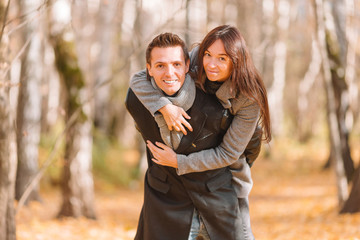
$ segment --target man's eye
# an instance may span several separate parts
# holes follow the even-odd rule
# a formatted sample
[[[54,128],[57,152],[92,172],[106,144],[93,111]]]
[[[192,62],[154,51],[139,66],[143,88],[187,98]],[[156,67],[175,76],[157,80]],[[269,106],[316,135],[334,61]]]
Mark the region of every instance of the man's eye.
[[[156,68],[163,68],[165,66],[161,65],[157,65]]]

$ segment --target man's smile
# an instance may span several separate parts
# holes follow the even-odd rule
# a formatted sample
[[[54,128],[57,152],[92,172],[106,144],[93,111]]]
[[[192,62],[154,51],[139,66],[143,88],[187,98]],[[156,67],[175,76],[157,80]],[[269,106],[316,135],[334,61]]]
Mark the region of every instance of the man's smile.
[[[162,80],[167,84],[173,84],[177,82],[176,78],[175,80]]]

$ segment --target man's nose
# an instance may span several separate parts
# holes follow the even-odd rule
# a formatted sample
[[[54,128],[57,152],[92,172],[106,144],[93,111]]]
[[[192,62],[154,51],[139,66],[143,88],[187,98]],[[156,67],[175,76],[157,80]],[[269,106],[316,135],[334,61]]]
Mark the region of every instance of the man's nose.
[[[167,66],[166,72],[166,76],[170,76],[169,77],[173,76],[173,75],[175,71],[174,67],[170,66],[168,68]]]

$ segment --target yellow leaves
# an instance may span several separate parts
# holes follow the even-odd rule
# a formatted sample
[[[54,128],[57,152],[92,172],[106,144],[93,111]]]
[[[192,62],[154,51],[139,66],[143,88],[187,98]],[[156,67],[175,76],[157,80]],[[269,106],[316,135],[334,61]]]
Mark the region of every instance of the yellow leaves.
[[[334,170],[321,170],[327,159],[325,143],[312,143],[310,148],[287,141],[282,143],[272,145],[271,152],[271,159],[264,159],[261,155],[251,169],[254,182],[254,186],[249,199],[252,229],[257,240],[360,240],[360,213],[340,215],[337,203],[337,194]],[[19,240],[40,240],[44,239],[58,240],[62,239],[81,240],[103,239],[120,240],[134,239],[138,219],[143,199],[143,192],[141,188],[137,190],[119,189],[114,186],[108,189],[104,183],[95,178],[96,188],[96,212],[98,217],[96,221],[83,218],[76,219],[66,218],[59,220],[54,218],[61,205],[61,198],[57,192],[43,192],[42,196],[44,200],[43,204],[31,203],[29,207],[24,207],[17,215],[17,232]],[[131,158],[134,153],[128,152],[126,157]],[[114,158],[119,154],[112,152]]]
[[[292,149],[286,149],[286,156],[282,156],[282,152],[277,145],[272,147],[273,156],[279,157],[283,159],[259,159],[252,168],[252,173],[254,186],[249,198],[252,229],[257,240],[340,240],[360,239],[360,213],[355,214],[339,215],[336,184],[334,171],[332,169],[325,171],[322,168],[326,161],[326,157],[323,154],[319,155],[314,154],[314,149],[291,145]],[[295,151],[294,157],[290,159],[293,155]]]
[[[117,189],[111,195],[107,194],[98,193],[96,199],[98,220],[92,220],[84,218],[67,218],[57,219],[55,218],[61,202],[60,196],[55,193],[42,193],[44,200],[44,204],[36,203],[32,203],[27,207],[22,208],[20,212],[16,215],[17,221],[17,240],[61,240],[65,239],[78,240],[97,240],[101,239],[122,240],[129,240],[134,238],[143,198],[142,190],[134,191]]]

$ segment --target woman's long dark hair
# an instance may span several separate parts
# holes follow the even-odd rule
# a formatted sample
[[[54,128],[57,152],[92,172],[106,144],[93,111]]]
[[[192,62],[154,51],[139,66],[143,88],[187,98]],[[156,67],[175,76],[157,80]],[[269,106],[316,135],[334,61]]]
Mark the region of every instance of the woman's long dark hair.
[[[223,43],[226,52],[232,61],[233,69],[230,79],[232,83],[232,88],[235,92],[236,96],[243,95],[257,102],[260,108],[260,120],[264,134],[264,140],[270,143],[271,135],[270,116],[266,89],[262,79],[254,65],[246,45],[246,43],[240,32],[237,28],[227,25],[223,25],[215,28],[207,34],[199,46],[198,63],[198,71],[197,84],[204,90],[204,86],[206,78],[203,63],[204,52],[217,40],[220,39]]]

